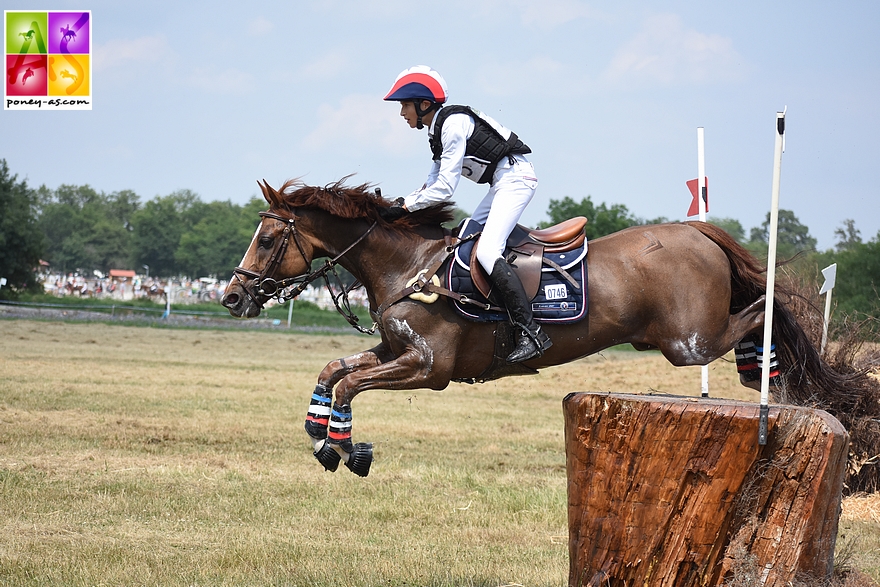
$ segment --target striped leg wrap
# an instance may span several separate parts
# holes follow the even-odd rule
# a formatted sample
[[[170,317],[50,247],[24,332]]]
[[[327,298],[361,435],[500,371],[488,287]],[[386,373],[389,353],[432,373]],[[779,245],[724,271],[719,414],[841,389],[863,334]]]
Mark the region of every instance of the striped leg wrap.
[[[770,363],[769,370],[770,386],[777,386],[781,384],[781,381],[779,368],[775,350],[775,344],[771,344],[769,358]],[[759,368],[759,370],[763,368],[763,362],[764,348],[760,346],[756,346],[756,356]]]
[[[750,340],[743,340],[736,344],[734,348],[737,367],[738,372],[744,382],[750,382],[760,380],[761,376],[761,371],[757,359],[755,342]]]
[[[761,379],[763,363],[763,354],[764,350],[762,346],[758,346],[754,340],[745,339],[735,345],[734,349],[736,362],[738,371],[744,382],[758,381]],[[781,382],[775,350],[775,345],[771,344],[770,355],[770,385],[778,386]]]
[[[305,423],[305,428],[310,437],[318,440],[327,438],[327,430],[330,420],[332,396],[332,389],[321,384],[317,384],[310,403]]]
[[[352,417],[351,406],[347,404],[342,406],[334,403],[332,408],[329,425],[328,442],[332,444],[337,445],[346,452],[351,453],[354,449],[351,441],[352,431]]]

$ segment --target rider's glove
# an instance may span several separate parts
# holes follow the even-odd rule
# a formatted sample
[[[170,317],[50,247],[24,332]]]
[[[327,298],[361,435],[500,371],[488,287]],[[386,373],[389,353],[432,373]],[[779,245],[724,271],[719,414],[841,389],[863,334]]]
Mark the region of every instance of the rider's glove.
[[[392,222],[404,216],[408,212],[404,207],[404,198],[400,197],[395,200],[393,205],[389,207],[382,207],[378,208],[378,213],[381,218],[387,222]]]

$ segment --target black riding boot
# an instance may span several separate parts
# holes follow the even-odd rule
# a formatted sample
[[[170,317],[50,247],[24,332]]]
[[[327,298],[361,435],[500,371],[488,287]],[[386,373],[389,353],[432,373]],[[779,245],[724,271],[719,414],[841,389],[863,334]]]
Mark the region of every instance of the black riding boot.
[[[507,358],[507,363],[516,363],[542,356],[553,343],[534,320],[532,311],[521,281],[504,259],[498,258],[495,263],[490,277],[508,312],[511,323],[517,328],[516,347]]]

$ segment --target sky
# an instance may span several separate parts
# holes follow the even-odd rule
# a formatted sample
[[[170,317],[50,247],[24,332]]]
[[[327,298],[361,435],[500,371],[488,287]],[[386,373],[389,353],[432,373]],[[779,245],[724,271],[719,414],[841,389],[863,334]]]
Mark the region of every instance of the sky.
[[[0,111],[0,158],[31,187],[87,184],[106,193],[133,189],[144,201],[187,188],[206,201],[227,200],[241,204],[260,193],[256,181],[264,179],[276,187],[291,177],[322,186],[354,173],[351,183],[372,183],[392,198],[407,194],[423,184],[431,159],[425,131],[411,130],[399,115],[399,105],[382,100],[399,72],[418,63],[433,66],[447,81],[451,103],[474,106],[513,130],[530,146],[540,187],[520,222],[531,227],[546,219],[550,200],[592,198],[593,203],[622,204],[638,218],[684,220],[691,200],[685,182],[697,177],[697,127],[704,127],[710,218],[737,218],[747,232],[763,223],[771,207],[776,114],[786,108],[786,141],[781,170],[780,208],[792,211],[825,251],[836,244],[835,231],[851,218],[865,242],[880,235],[880,114],[880,4],[876,0],[755,2],[521,0],[451,1],[430,4],[399,0],[239,2],[6,1],[4,10],[91,10],[92,111]],[[454,198],[459,207],[472,212],[487,188],[463,180]]]

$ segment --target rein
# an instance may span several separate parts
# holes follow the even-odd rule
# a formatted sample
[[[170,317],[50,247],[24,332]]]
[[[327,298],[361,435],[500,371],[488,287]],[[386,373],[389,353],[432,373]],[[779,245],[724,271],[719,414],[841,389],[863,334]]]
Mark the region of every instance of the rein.
[[[307,274],[285,279],[278,281],[271,277],[280,265],[289,245],[291,235],[307,267],[311,267],[311,261],[306,254],[297,234],[295,215],[287,218],[270,211],[259,212],[261,217],[274,219],[286,224],[280,239],[277,243],[269,261],[260,273],[238,266],[232,272],[239,280],[243,289],[250,299],[262,309],[266,300],[275,298],[281,303],[296,298],[315,280],[322,278],[338,312],[355,328],[362,333],[373,334],[378,326],[375,322],[371,328],[364,328],[358,324],[359,319],[351,309],[347,294],[360,284],[356,281],[350,288],[340,287],[340,294],[334,294],[328,274],[332,272],[337,282],[341,285],[341,280],[336,272],[335,267],[339,264],[339,260],[367,237],[377,225],[376,221],[357,239],[339,254],[328,260],[319,268]],[[246,280],[242,279],[240,275],[245,276]],[[255,284],[257,291],[252,289]],[[246,282],[251,279],[251,285]]]
[[[275,298],[280,303],[295,299],[313,282],[321,277],[337,311],[359,332],[372,335],[380,326],[383,314],[387,309],[413,294],[424,292],[435,293],[455,299],[462,303],[471,304],[487,309],[502,310],[490,304],[484,304],[430,282],[430,279],[461,245],[479,236],[479,231],[462,239],[454,238],[447,230],[444,236],[446,242],[445,253],[430,269],[423,272],[413,284],[400,290],[391,296],[375,311],[370,311],[373,322],[369,329],[359,325],[359,318],[351,309],[348,293],[362,284],[356,280],[350,287],[344,287],[335,269],[341,259],[368,236],[377,225],[375,221],[364,233],[341,252],[317,269],[307,274],[280,280],[271,277],[280,265],[288,248],[291,235],[300,254],[308,267],[312,265],[299,239],[299,234],[296,229],[296,218],[293,214],[288,218],[270,211],[259,212],[261,217],[274,219],[286,224],[268,263],[260,273],[238,266],[233,270],[247,296],[262,309],[266,301]],[[340,293],[335,294],[329,276],[332,272]]]

